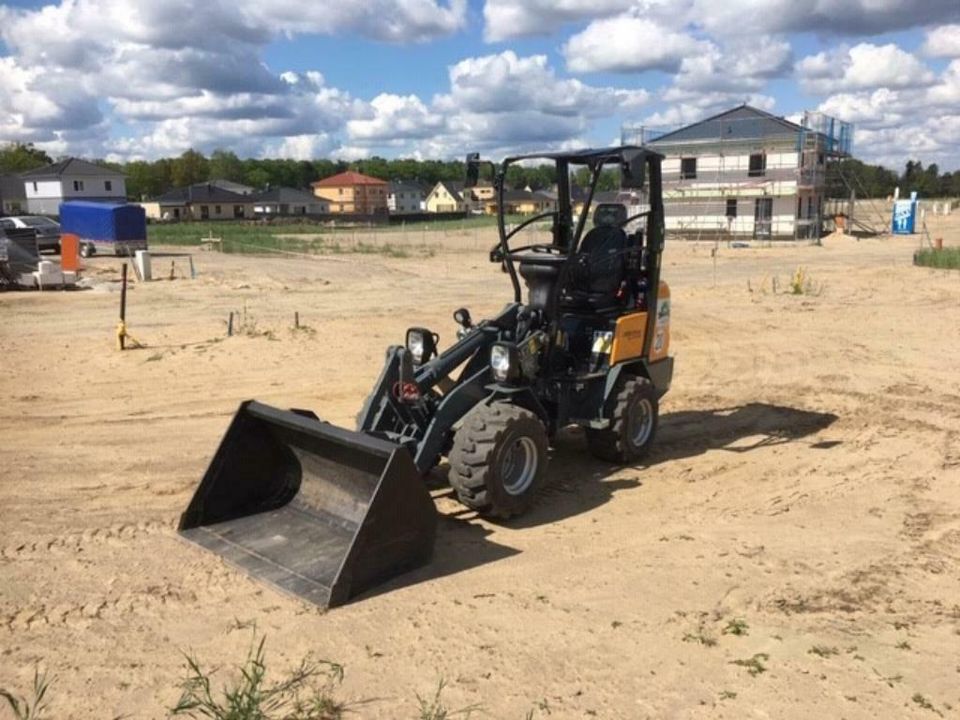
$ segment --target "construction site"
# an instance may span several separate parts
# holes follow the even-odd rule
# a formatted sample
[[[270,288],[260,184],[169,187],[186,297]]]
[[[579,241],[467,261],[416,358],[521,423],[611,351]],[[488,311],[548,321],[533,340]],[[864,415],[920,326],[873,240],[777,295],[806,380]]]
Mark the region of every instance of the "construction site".
[[[504,522],[464,508],[447,483],[444,464],[424,481],[438,516],[433,559],[327,612],[178,537],[181,520],[240,402],[254,397],[279,408],[316,408],[332,424],[352,428],[389,345],[403,344],[406,326],[430,326],[449,344],[459,329],[450,312],[464,305],[477,318],[495,316],[510,293],[510,278],[488,262],[495,232],[436,231],[411,238],[403,253],[245,254],[193,251],[193,274],[181,249],[154,247],[154,281],[129,280],[125,330],[139,342],[116,349],[122,258],[96,256],[83,261],[84,291],[0,293],[4,355],[0,501],[0,650],[9,688],[30,688],[35,667],[50,671],[50,717],[150,719],[165,716],[180,698],[187,654],[215,671],[211,688],[229,684],[254,639],[265,639],[268,678],[285,678],[306,655],[338,663],[344,675],[329,691],[355,718],[422,718],[423,700],[439,694],[444,707],[479,718],[744,718],[761,706],[770,717],[929,718],[931,706],[948,717],[960,704],[953,668],[960,622],[960,401],[955,274],[911,265],[920,237],[826,238],[822,246],[794,242],[744,248],[667,241],[662,267],[673,296],[671,351],[677,358],[673,388],[662,402],[657,440],[644,462],[618,467],[591,457],[583,430],[563,431],[551,446],[550,474],[530,513]],[[960,216],[932,218],[931,230],[949,246],[960,245]]]
[[[866,195],[857,185],[856,177],[843,173],[843,161],[854,155],[854,126],[819,112],[805,111],[796,122],[744,105],[680,128],[664,129],[628,123],[622,127],[621,142],[646,144],[664,154],[664,193],[667,231],[680,238],[698,240],[816,240],[838,228],[876,236],[889,230],[889,215],[882,201],[856,201]],[[846,191],[843,198],[826,197],[828,172],[836,173]]]

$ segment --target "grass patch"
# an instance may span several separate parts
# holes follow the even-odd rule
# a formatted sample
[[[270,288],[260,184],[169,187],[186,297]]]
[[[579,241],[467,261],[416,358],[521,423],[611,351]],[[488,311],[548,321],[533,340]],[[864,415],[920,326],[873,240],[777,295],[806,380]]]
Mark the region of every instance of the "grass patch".
[[[267,683],[265,636],[258,641],[254,633],[246,659],[238,668],[234,678],[218,692],[213,692],[211,678],[215,671],[205,672],[195,656],[186,655],[187,675],[181,683],[181,698],[175,707],[171,709],[171,715],[216,720],[265,720],[269,718],[295,718],[299,720],[342,720],[348,707],[333,697],[333,693],[342,681],[344,672],[343,667],[337,663],[304,659],[290,675],[277,682]]]
[[[47,709],[46,696],[53,678],[49,677],[46,671],[41,672],[38,667],[35,668],[32,692],[32,697],[29,701],[25,696],[17,696],[5,688],[0,688],[0,698],[5,699],[16,720],[39,720],[46,717],[45,713]]]
[[[480,709],[480,705],[474,705],[456,710],[450,710],[443,704],[442,695],[446,682],[441,678],[433,695],[426,698],[416,694],[419,705],[419,711],[418,720],[445,720],[460,716],[468,718],[476,711]]]
[[[745,620],[735,618],[730,620],[724,628],[722,632],[724,635],[747,636],[749,627]]]
[[[914,253],[914,264],[920,266],[942,269],[960,269],[960,247],[950,247],[938,250],[930,248],[920,250]]]
[[[768,661],[770,656],[766,653],[757,653],[750,658],[731,661],[732,664],[746,668],[751,676],[757,676],[767,671],[767,667],[764,663]]]
[[[823,658],[825,658],[839,654],[838,648],[830,646],[820,645],[815,645],[808,650],[808,654],[813,654]]]

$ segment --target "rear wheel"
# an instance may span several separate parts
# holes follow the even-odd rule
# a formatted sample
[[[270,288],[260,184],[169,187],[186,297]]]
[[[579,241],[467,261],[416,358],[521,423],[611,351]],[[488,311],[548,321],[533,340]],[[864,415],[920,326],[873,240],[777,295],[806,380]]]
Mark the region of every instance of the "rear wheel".
[[[89,258],[95,254],[95,247],[88,243],[81,243],[80,248],[80,256],[84,258]]]
[[[466,415],[462,425],[455,435],[452,449],[448,457],[450,466],[449,479],[461,502],[465,505],[484,514],[505,518],[521,514],[530,508],[544,480],[548,458],[548,441],[544,425],[534,413],[507,402],[494,402],[488,405],[478,405]]]
[[[646,378],[631,377],[621,382],[610,420],[610,426],[604,430],[587,429],[587,438],[590,451],[598,458],[618,464],[627,464],[641,460],[646,456],[653,441],[658,423],[658,401],[653,386]]]

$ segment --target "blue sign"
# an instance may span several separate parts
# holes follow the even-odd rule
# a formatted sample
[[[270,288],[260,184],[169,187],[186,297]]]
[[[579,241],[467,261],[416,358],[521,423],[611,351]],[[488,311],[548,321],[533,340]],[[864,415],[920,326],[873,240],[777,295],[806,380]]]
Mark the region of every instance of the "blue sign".
[[[897,200],[894,204],[893,214],[892,231],[895,234],[914,234],[915,232],[918,209],[919,204],[916,198],[916,193],[912,193],[910,199]]]

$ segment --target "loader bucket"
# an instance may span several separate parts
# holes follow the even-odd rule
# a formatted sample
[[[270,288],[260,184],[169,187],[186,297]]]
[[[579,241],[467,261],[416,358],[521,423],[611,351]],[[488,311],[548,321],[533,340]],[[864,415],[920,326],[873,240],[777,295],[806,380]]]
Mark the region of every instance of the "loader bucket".
[[[429,562],[432,552],[437,520],[434,504],[406,449],[389,442],[334,426],[298,411],[283,411],[251,400],[241,405],[179,524],[179,533],[188,540],[214,552],[252,576],[317,605],[332,608],[394,576]]]

